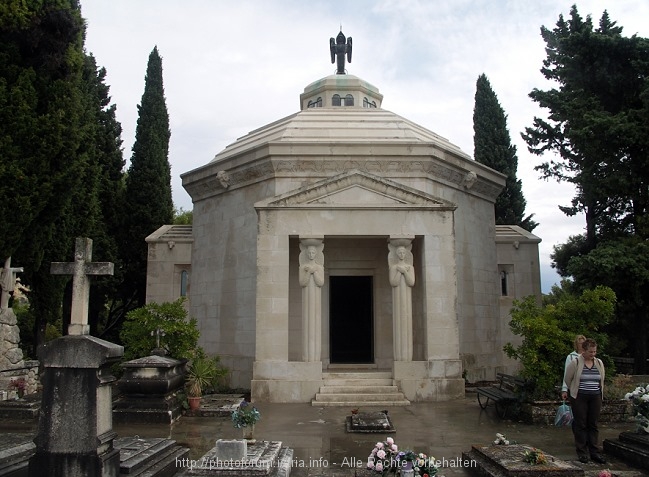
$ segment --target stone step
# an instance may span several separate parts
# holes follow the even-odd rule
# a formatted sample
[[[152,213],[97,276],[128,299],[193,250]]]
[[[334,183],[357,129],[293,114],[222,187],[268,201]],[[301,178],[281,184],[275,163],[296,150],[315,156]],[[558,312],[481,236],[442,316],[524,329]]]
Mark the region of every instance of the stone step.
[[[25,434],[4,434],[0,451],[0,476],[13,476],[26,475],[29,461],[29,458],[33,455],[35,448],[33,441],[33,436]]]
[[[189,457],[189,449],[179,446],[175,446],[171,449],[154,464],[137,474],[134,474],[134,477],[171,477],[176,475],[179,470],[179,463],[186,462]]]
[[[114,448],[119,450],[120,454],[120,472],[123,474],[134,475],[138,475],[167,460],[169,456],[179,449],[174,440],[163,438],[150,438],[144,439],[133,437],[118,438],[114,440]],[[163,473],[162,475],[173,475]],[[164,464],[162,468],[167,468]]]
[[[325,386],[392,386],[394,383],[392,378],[377,378],[355,379],[341,379],[343,378],[329,379],[325,378],[323,381]]]
[[[329,394],[317,393],[314,400],[319,403],[322,402],[328,402],[347,401],[352,400],[365,403],[371,406],[373,402],[381,401],[379,402],[393,402],[400,401],[405,399],[404,395],[399,392],[394,393],[384,394],[367,394],[355,393]]]
[[[324,381],[339,379],[346,380],[352,379],[354,380],[375,379],[387,379],[392,380],[392,373],[389,371],[376,371],[372,370],[364,371],[354,370],[356,371],[333,371],[335,372],[328,371],[321,373]]]
[[[402,406],[408,406],[412,403],[405,399],[397,401],[371,401],[373,402],[353,400],[353,396],[348,396],[347,400],[335,401],[320,401],[312,400],[312,406],[317,407],[342,407],[361,408],[366,409],[371,407],[375,407],[378,409],[382,409],[387,407]]]
[[[394,385],[327,385],[320,387],[320,394],[382,394],[399,393],[398,387]]]
[[[38,418],[41,404],[40,394],[34,394],[30,395],[26,395],[23,399],[17,400],[10,400],[0,401],[0,418],[14,420],[26,420]]]

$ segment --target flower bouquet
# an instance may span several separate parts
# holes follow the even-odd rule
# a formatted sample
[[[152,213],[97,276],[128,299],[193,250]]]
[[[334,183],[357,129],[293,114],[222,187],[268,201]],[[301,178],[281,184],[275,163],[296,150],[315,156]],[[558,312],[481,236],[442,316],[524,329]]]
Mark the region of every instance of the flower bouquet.
[[[237,428],[252,427],[255,423],[259,421],[261,417],[259,410],[248,402],[244,400],[239,406],[236,410],[231,413],[231,417],[234,427]]]
[[[416,453],[411,450],[400,451],[393,438],[389,437],[383,442],[378,442],[368,457],[367,468],[378,473],[385,474],[391,473],[396,474],[403,474],[408,471],[422,477],[432,477],[437,473],[437,469],[434,457],[429,457],[422,453]]]
[[[533,449],[525,451],[523,458],[524,461],[530,464],[535,465],[543,465],[548,463],[547,457],[545,455],[541,450],[534,448]]]
[[[21,399],[24,395],[26,390],[27,384],[25,378],[21,377],[15,379],[11,379],[10,385],[10,389],[16,391],[18,398]]]
[[[625,395],[625,399],[631,401],[636,419],[638,432],[643,433],[649,433],[649,384],[639,386],[633,391]]]

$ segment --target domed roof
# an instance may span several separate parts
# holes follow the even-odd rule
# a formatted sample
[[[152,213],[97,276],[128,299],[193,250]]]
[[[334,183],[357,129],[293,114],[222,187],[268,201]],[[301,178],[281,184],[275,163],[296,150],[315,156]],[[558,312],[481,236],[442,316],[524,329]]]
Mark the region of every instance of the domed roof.
[[[331,75],[308,85],[300,97],[302,109],[301,111],[252,131],[228,146],[214,157],[213,162],[236,156],[270,143],[318,144],[334,143],[339,144],[398,144],[411,143],[428,144],[466,159],[472,159],[458,147],[439,135],[396,114],[381,108],[382,96],[376,87],[352,75]]]

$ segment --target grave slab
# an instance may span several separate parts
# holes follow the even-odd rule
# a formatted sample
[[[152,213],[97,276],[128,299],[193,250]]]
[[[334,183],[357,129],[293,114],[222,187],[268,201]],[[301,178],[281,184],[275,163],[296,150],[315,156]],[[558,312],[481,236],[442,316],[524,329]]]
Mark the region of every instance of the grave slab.
[[[244,460],[222,460],[219,456],[219,450],[215,446],[198,460],[192,460],[185,462],[186,470],[179,475],[183,477],[196,476],[219,477],[289,477],[293,458],[293,449],[283,447],[281,441],[257,441],[247,445],[247,454]]]
[[[357,412],[346,418],[346,431],[349,433],[387,433],[385,432],[395,433],[396,431],[389,416],[387,411],[375,411],[371,412]]]
[[[605,452],[615,456],[634,466],[638,467],[645,470],[649,470],[649,435],[635,432],[622,432],[617,439],[605,439],[603,445]]]
[[[467,470],[477,475],[489,477],[584,477],[584,470],[570,463],[557,458],[544,452],[547,459],[547,464],[531,464],[524,461],[524,455],[526,451],[534,450],[534,447],[523,444],[514,444],[510,445],[491,445],[485,446],[473,445],[471,450],[462,454],[463,460],[476,462],[467,466]]]

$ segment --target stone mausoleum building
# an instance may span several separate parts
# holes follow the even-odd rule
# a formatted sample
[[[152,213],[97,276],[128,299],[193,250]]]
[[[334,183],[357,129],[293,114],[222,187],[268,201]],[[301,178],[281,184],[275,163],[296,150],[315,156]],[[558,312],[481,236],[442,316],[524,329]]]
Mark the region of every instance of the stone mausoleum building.
[[[198,319],[201,333],[200,343],[209,353],[218,354],[230,370],[230,386],[251,388],[253,401],[308,402],[331,405],[374,399],[376,403],[450,400],[464,395],[464,383],[494,378],[496,372],[514,372],[516,365],[501,351],[506,342],[517,342],[507,326],[512,299],[541,294],[538,249],[539,238],[515,226],[495,226],[494,202],[505,184],[505,176],[477,162],[446,139],[381,107],[383,97],[375,86],[339,68],[337,73],[308,84],[300,96],[300,112],[259,128],[236,140],[207,164],[182,175],[183,185],[193,200],[193,226],[165,226],[150,236],[147,292],[149,301],[170,301],[186,294],[190,314]],[[369,391],[383,396],[367,398]]]

